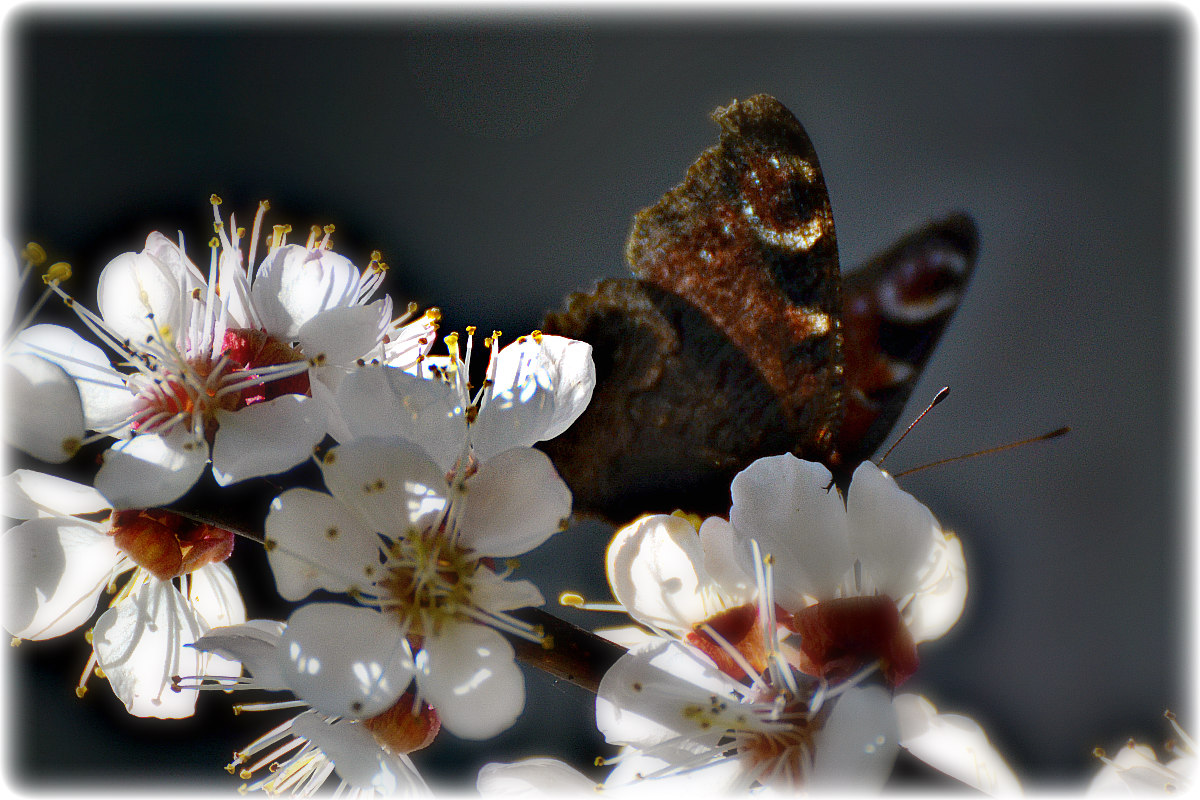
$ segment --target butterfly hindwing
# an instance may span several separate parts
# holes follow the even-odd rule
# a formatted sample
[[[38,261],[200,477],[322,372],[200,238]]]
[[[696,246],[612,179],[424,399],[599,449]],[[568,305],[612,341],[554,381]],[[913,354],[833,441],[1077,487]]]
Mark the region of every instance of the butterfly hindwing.
[[[839,275],[836,236],[827,192],[813,147],[799,122],[773,97],[758,95],[714,111],[722,138],[690,167],[682,183],[635,217],[626,255],[638,280],[604,280],[590,292],[571,295],[564,310],[547,314],[542,330],[591,342],[598,380],[589,409],[561,436],[542,445],[573,492],[576,513],[601,515],[620,524],[642,513],[681,509],[703,514],[727,514],[731,478],[756,458],[787,452],[826,463],[839,475],[869,455],[892,425],[964,287],[975,252],[974,226],[964,217],[950,218],[909,236],[843,284]]]

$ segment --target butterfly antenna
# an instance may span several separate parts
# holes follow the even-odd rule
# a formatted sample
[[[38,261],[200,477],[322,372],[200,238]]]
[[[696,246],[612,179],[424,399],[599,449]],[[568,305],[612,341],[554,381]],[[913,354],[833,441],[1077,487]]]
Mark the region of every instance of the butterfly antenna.
[[[952,457],[933,462],[897,473],[892,477],[897,478],[930,468],[979,456],[991,454],[1026,445],[1058,438],[1070,432],[1071,428],[1068,425],[1055,430],[1027,439]]]
[[[876,464],[877,467],[882,468],[884,462],[888,456],[903,440],[908,434],[932,408],[944,400],[949,395],[949,387],[943,387],[934,397],[928,406],[913,421],[879,460]]]

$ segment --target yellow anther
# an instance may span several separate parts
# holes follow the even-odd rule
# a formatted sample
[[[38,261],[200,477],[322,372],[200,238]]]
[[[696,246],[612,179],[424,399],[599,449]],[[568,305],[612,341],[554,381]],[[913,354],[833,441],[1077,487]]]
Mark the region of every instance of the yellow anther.
[[[466,331],[468,335],[473,336],[477,330],[476,326],[472,325],[466,326]]]
[[[425,311],[425,316],[436,322],[441,321],[442,313],[438,307],[431,307]]]
[[[224,229],[223,221],[218,220],[213,223],[214,232],[219,233]]]
[[[774,565],[775,560],[772,554],[769,553],[764,556],[763,561],[765,565],[770,566]]]
[[[407,313],[411,314],[415,314],[419,307],[419,304],[414,301],[410,301],[407,305]]]
[[[1102,759],[1106,757],[1106,751],[1101,747],[1095,747],[1093,750],[1093,756],[1099,759]]]
[[[502,332],[498,330],[494,330],[490,338],[494,341],[498,340],[502,336]]]
[[[554,639],[552,635],[544,635],[541,641],[541,645],[543,649],[548,651],[554,649]]]
[[[45,262],[47,255],[44,249],[37,242],[28,242],[20,253],[23,260],[35,266],[39,266]]]
[[[82,699],[85,695],[87,691],[87,686],[77,686],[75,689],[75,693],[78,698]]]
[[[56,262],[47,269],[42,278],[43,282],[48,285],[60,283],[69,279],[72,274],[71,266],[65,262]]]
[[[94,674],[99,678],[103,679],[107,677],[105,672],[98,666],[93,669]]]
[[[22,641],[20,637],[12,637],[10,641],[10,646],[15,647],[19,647]]]
[[[243,706],[239,705],[232,706],[232,711],[235,716],[237,716],[241,714],[243,710]]]
[[[247,780],[251,778],[253,774],[250,770],[244,769],[239,772],[239,777],[244,780]]]
[[[328,224],[323,227],[323,231],[326,235],[330,235],[335,232],[335,226],[332,224]]]
[[[572,607],[581,608],[586,602],[585,598],[577,593],[568,591],[560,594],[558,601],[560,605]]]
[[[64,452],[73,457],[82,447],[82,441],[77,437],[65,437],[60,446]]]
[[[269,210],[270,208],[270,202],[264,199],[259,201],[259,208],[264,211]]]
[[[508,569],[513,570],[517,570],[520,566],[520,561],[515,558],[508,558],[505,563]]]
[[[680,509],[676,509],[671,514],[671,515],[688,521],[698,532],[704,520],[698,515],[694,513],[684,511]]]
[[[594,760],[594,766],[600,767],[605,765],[605,760],[602,756],[597,756]]]
[[[371,252],[370,257],[370,261],[378,261],[382,260],[382,254],[380,250],[376,249]]]
[[[216,206],[221,205],[223,201],[221,197],[214,193],[215,194],[210,195],[209,201],[212,205]]]
[[[218,237],[214,236],[210,240],[208,244],[211,249],[218,249],[221,245],[220,241]]]
[[[240,226],[236,230],[236,235],[239,239],[245,237],[245,228]]]
[[[285,224],[281,226],[278,226],[283,229],[284,233],[288,233],[292,232],[292,226],[289,224]]]
[[[1165,710],[1163,714],[1164,718],[1169,721],[1173,721],[1176,719],[1176,715],[1170,710]]]
[[[85,641],[90,644],[93,642],[93,629],[88,629],[84,635]]]
[[[540,330],[533,330],[530,335],[536,343],[540,344],[542,340],[543,335]]]
[[[230,763],[225,766],[225,770],[230,774],[234,774],[237,768],[237,764],[236,762]]]

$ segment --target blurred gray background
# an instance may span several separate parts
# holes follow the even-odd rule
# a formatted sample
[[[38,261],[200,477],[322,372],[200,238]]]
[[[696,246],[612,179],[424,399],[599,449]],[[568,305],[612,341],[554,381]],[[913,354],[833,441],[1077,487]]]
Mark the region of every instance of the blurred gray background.
[[[1159,744],[1168,732],[1160,712],[1190,708],[1182,489],[1181,337],[1183,325],[1184,72],[1192,21],[1179,9],[1131,16],[991,16],[663,15],[415,16],[381,10],[341,17],[275,11],[268,17],[91,15],[28,8],[6,19],[12,84],[10,179],[14,240],[35,240],[77,268],[74,290],[90,302],[96,272],[118,252],[139,249],[149,230],[185,231],[194,259],[206,261],[212,192],[248,226],[258,199],[271,199],[273,222],[337,224],[337,249],[363,262],[374,247],[384,251],[394,296],[443,308],[445,332],[467,324],[525,333],[568,292],[628,272],[622,253],[632,215],[678,182],[697,154],[716,140],[713,107],[760,91],[776,95],[797,114],[814,141],[829,186],[844,270],[933,216],[964,209],[979,222],[983,250],[973,284],[912,399],[908,420],[945,384],[953,393],[887,461],[894,471],[1071,424],[1067,439],[934,469],[901,481],[965,542],[971,585],[966,614],[951,635],[922,649],[922,669],[907,686],[980,721],[1028,784],[1076,785],[1094,772],[1093,746],[1114,748],[1132,734]],[[81,635],[10,652],[8,766],[19,785],[155,785],[180,778],[231,791],[239,782],[220,769],[231,753],[280,719],[268,714],[233,716],[223,696],[203,697],[197,718],[179,723],[131,720],[101,681],[81,702],[71,691],[87,656]],[[432,779],[470,781],[481,762],[545,753],[587,764],[602,750],[586,692],[528,674],[529,708],[517,727],[491,743],[464,743],[448,734],[414,760]],[[521,560],[550,599],[566,588],[603,599],[602,554],[611,528],[584,523]],[[234,554],[253,614],[279,614],[262,554],[245,544]],[[574,613],[583,625],[612,624],[611,618]]]

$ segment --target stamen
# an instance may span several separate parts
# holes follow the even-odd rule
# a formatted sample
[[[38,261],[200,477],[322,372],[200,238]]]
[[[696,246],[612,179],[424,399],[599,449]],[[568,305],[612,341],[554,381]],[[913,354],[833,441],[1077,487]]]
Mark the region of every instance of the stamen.
[[[627,613],[625,607],[618,603],[612,602],[589,602],[581,595],[575,592],[566,591],[559,595],[558,601],[560,605],[591,611]]]

